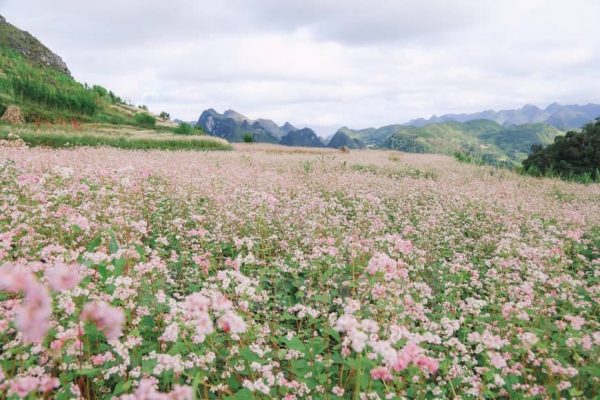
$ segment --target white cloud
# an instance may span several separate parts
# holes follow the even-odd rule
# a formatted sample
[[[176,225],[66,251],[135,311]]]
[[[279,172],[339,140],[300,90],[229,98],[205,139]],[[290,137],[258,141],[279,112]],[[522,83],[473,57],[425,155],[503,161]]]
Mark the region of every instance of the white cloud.
[[[33,33],[65,59],[75,76],[82,81],[102,84],[124,97],[181,118],[195,120],[204,108],[233,108],[254,118],[261,117],[319,128],[322,135],[344,124],[352,127],[381,126],[435,113],[476,111],[487,108],[515,107],[527,103],[542,105],[556,101],[567,103],[600,102],[600,26],[597,22],[600,6],[596,0],[462,1],[354,0],[304,1],[258,0],[175,0],[168,2],[153,0],[106,1],[58,0],[0,0],[0,9],[10,22]]]

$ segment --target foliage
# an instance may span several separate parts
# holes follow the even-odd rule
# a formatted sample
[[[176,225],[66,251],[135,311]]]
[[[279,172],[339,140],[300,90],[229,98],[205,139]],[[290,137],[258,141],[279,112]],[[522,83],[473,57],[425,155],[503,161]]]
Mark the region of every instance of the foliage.
[[[527,156],[530,146],[534,144],[550,144],[554,137],[560,133],[556,128],[543,124],[527,124],[505,127],[493,121],[485,120],[474,120],[462,123],[458,122],[437,123],[419,127],[400,125],[391,125],[376,129],[372,128],[356,131],[344,127],[338,131],[368,144],[373,147],[387,148],[415,153],[438,153],[452,155],[459,153],[469,153],[471,157],[495,166],[506,166],[513,167]]]
[[[572,131],[563,136],[557,136],[552,144],[546,147],[538,146],[532,146],[530,157],[523,161],[523,170],[530,175],[539,176],[556,176],[568,179],[579,179],[600,181],[600,118],[594,123],[587,124],[580,132]]]
[[[418,141],[417,136],[407,136],[396,134],[386,140],[384,146],[391,149],[396,150],[413,153],[425,153],[428,149],[426,145]]]
[[[162,111],[159,115],[159,117],[163,120],[170,120],[170,114],[164,111]]]
[[[199,133],[198,132],[196,128],[191,125],[187,123],[183,122],[184,123],[181,123],[176,127],[174,131],[176,134],[187,135],[191,135]]]
[[[148,113],[142,112],[140,113],[135,114],[134,119],[137,125],[138,125],[142,127],[150,128],[155,127],[156,123],[156,118]]]
[[[0,46],[0,101],[7,106],[13,104],[17,105],[23,110],[25,118],[28,122],[59,121],[68,121],[75,119],[82,121],[104,121],[108,119],[113,119],[123,123],[133,123],[132,119],[128,114],[110,106],[114,104],[119,104],[123,101],[112,92],[98,85],[90,87],[80,84],[67,75],[54,69],[31,62],[18,53],[5,47]]]
[[[254,137],[252,133],[248,132],[247,132],[243,134],[243,142],[247,143],[251,143],[254,142]]]

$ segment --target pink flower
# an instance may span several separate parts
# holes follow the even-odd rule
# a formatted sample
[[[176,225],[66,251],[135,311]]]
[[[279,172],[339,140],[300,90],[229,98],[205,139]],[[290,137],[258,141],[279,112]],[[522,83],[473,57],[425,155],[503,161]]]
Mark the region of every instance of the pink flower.
[[[196,325],[196,330],[198,334],[202,335],[206,335],[212,333],[214,328],[213,329],[213,324],[211,319],[208,313],[204,313],[200,315],[195,319]]]
[[[58,378],[47,375],[45,375],[39,378],[39,384],[38,391],[45,393],[47,393],[60,386],[60,382]]]
[[[407,368],[411,361],[410,357],[404,352],[400,351],[397,355],[395,360],[391,363],[391,367],[396,371],[398,372],[403,370]]]
[[[48,269],[45,274],[49,284],[56,291],[68,290],[78,285],[81,280],[81,276],[79,270],[80,266],[75,264],[67,265],[63,263],[59,263],[52,268]]]
[[[10,390],[14,393],[20,398],[24,398],[30,393],[37,390],[38,386],[38,381],[35,377],[29,376],[22,377],[18,377],[12,380],[10,384]]]
[[[232,305],[233,305],[231,301],[227,299],[224,295],[220,293],[217,293],[212,296],[211,301],[212,299],[212,308],[217,311],[226,311],[230,309],[231,309]]]
[[[193,319],[198,317],[204,314],[209,310],[210,304],[210,300],[205,296],[198,293],[192,293],[186,297],[184,305],[185,310],[188,316]]]
[[[122,334],[122,325],[126,317],[120,308],[114,307],[105,302],[94,302],[92,303],[87,303],[84,307],[80,317],[81,320],[91,322],[97,326],[105,335],[109,339],[118,339]]]
[[[168,394],[168,399],[171,400],[191,400],[193,397],[193,392],[192,387],[188,386],[180,385],[175,385],[171,392],[169,393]]]
[[[0,269],[0,290],[5,290],[15,292],[23,291],[25,295],[25,299],[16,314],[15,320],[15,324],[23,336],[24,342],[40,342],[45,336],[50,324],[50,319],[52,312],[52,300],[45,286],[39,283],[34,275],[16,266],[4,267]]]
[[[241,317],[230,311],[227,311],[223,316],[218,319],[217,324],[218,327],[225,332],[228,332],[233,334],[237,334],[245,332],[247,328],[246,324]]]
[[[436,373],[439,367],[439,363],[436,359],[426,356],[418,356],[414,361],[415,364],[424,371],[428,371],[429,373],[434,374]]]
[[[45,286],[36,281],[30,281],[27,286],[24,303],[20,308],[16,316],[15,324],[22,334],[25,341],[38,343],[44,338],[49,328],[52,311],[52,300]]]
[[[391,374],[387,367],[381,366],[371,370],[371,378],[375,380],[390,381],[394,378],[392,376]]]
[[[160,340],[162,340],[168,342],[173,342],[177,341],[179,333],[179,326],[175,323],[168,325],[162,335],[161,334]]]
[[[500,353],[491,351],[487,353],[490,358],[490,362],[495,368],[500,369],[501,369],[507,366],[506,360],[504,358]]]

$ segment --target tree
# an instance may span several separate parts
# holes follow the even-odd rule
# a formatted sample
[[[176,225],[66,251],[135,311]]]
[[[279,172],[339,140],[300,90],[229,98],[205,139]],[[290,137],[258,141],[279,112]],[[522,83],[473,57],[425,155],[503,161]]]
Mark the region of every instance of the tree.
[[[571,131],[563,136],[557,136],[553,143],[544,148],[538,145],[531,148],[531,153],[527,159],[523,161],[523,168],[526,173],[539,176],[543,175],[554,174],[564,178],[575,178],[587,176],[595,180],[600,180],[600,117],[595,122],[588,124],[579,132]]]
[[[161,119],[167,121],[165,120],[170,120],[170,114],[164,111],[162,111],[159,115],[159,116]]]

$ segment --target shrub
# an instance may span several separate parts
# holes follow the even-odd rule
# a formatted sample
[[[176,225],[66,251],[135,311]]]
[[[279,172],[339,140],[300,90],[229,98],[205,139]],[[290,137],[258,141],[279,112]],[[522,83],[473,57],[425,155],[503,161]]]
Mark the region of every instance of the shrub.
[[[183,122],[184,123],[180,123],[174,131],[177,134],[187,135],[191,135],[194,134],[194,130],[195,130],[193,126],[187,123]]]
[[[248,132],[243,134],[243,141],[246,143],[250,143],[254,142],[254,138],[252,134]]]
[[[134,117],[134,119],[137,125],[144,127],[155,127],[156,123],[156,118],[151,115],[147,113],[137,113]]]

